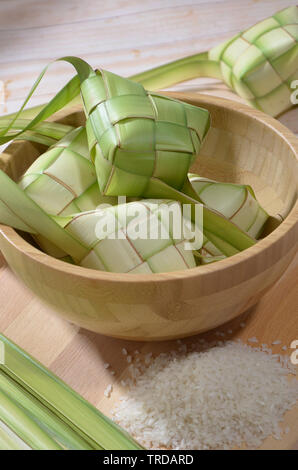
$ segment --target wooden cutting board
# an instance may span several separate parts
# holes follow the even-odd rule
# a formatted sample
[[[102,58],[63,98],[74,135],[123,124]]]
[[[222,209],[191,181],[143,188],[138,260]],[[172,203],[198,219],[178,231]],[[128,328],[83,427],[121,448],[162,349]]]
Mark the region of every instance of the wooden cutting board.
[[[145,354],[151,352],[155,355],[161,352],[178,348],[177,341],[154,343],[136,343],[108,338],[82,329],[59,318],[52,309],[42,303],[15,277],[0,254],[0,331],[6,335],[35,357],[108,416],[115,402],[122,393],[120,382],[126,375],[128,364],[121,348],[125,348],[132,354],[136,349]],[[254,336],[262,343],[270,344],[276,340],[281,340],[281,345],[272,346],[274,353],[281,353],[283,344],[289,346],[293,340],[298,339],[298,255],[279,282],[261,300],[258,304],[239,318],[221,328],[228,338],[240,338],[245,341]],[[298,449],[298,405],[286,414],[284,427],[290,427],[290,432],[280,441],[269,437],[262,445],[261,449]],[[110,398],[104,397],[104,391],[109,384],[113,384],[113,392]],[[211,340],[217,338],[214,331],[199,336]],[[185,339],[186,344],[195,342],[198,337]],[[107,369],[103,368],[106,362],[112,365]],[[233,329],[233,334],[227,334],[228,329]],[[245,321],[245,329],[239,325]],[[288,349],[286,354],[290,354],[294,350]]]

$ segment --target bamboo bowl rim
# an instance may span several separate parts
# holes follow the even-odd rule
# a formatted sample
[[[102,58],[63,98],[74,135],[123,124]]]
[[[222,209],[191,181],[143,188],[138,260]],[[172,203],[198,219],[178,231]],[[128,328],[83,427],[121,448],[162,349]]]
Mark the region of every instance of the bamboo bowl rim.
[[[29,243],[11,227],[0,224],[0,234],[20,253],[31,259],[31,261],[36,262],[54,270],[75,276],[81,279],[93,281],[101,281],[124,284],[139,283],[143,284],[155,282],[167,282],[199,278],[217,273],[223,273],[232,267],[241,267],[249,260],[253,262],[262,254],[276,245],[281,241],[288,232],[298,226],[298,199],[283,222],[267,236],[259,241],[253,246],[233,256],[209,265],[204,265],[189,269],[171,272],[146,274],[116,273],[96,270],[69,264],[48,255]],[[262,112],[235,101],[214,96],[196,93],[186,93],[168,92],[163,94],[182,100],[189,101],[195,104],[200,105],[209,104],[232,111],[237,114],[247,116],[273,130],[290,147],[298,162],[298,139],[293,133],[278,121]],[[5,151],[9,151],[9,145]],[[72,113],[71,109],[68,114]]]

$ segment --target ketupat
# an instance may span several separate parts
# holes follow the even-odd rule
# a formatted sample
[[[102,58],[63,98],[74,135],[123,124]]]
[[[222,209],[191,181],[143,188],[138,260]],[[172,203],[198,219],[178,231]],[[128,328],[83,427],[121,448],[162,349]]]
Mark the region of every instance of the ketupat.
[[[72,130],[46,152],[39,157],[28,169],[21,179],[19,185],[30,198],[34,200],[37,204],[49,214],[54,215],[66,215],[76,213],[93,207],[100,204],[104,198],[100,195],[96,176],[94,166],[90,160],[90,156],[88,148],[85,127],[81,127]],[[116,199],[107,201],[117,203]]]
[[[82,95],[87,116],[86,126],[91,155],[96,167],[99,185],[101,192],[106,195],[123,195],[137,197],[156,197],[150,191],[150,182],[152,178],[159,180],[178,190],[182,187],[191,163],[198,154],[202,143],[209,128],[210,118],[207,110],[167,98],[163,96],[148,92],[140,85],[106,71],[102,70],[95,73],[90,72],[90,76],[82,82]]]
[[[251,187],[247,185],[227,183],[219,182],[193,174],[189,174],[189,180],[193,188],[203,203],[216,210],[235,223],[243,230],[254,238],[258,239],[263,231],[266,222],[269,216],[265,210],[261,206],[257,200]]]
[[[168,272],[188,269],[196,266],[192,250],[197,250],[201,248],[203,239],[199,216],[198,225],[194,226],[184,214],[180,203],[170,200],[153,200],[148,199],[140,201],[122,204],[101,210],[97,210],[80,213],[71,217],[55,218],[68,233],[88,249],[88,253],[78,261],[78,265],[104,271],[142,274]],[[195,239],[190,249],[185,246],[194,235]]]
[[[68,133],[74,130],[72,126],[49,122],[43,122],[34,127],[34,130],[23,132],[20,137],[21,140],[26,140],[42,144],[46,146],[54,145]],[[17,216],[9,206],[5,202],[2,198],[0,201],[0,221],[5,224],[10,225],[17,229],[33,233],[34,231],[23,219]],[[19,119],[14,122],[12,128],[15,130],[22,131],[31,121],[23,119]],[[9,125],[10,121],[5,119],[0,121],[0,129],[5,129]]]
[[[237,224],[242,229],[258,240],[262,233],[269,216],[265,210],[259,204],[251,187],[247,185],[225,183],[219,182],[193,174],[189,174],[188,179],[192,188],[203,203],[216,210]],[[223,259],[227,256],[231,256],[238,252],[234,247],[222,242],[211,233],[204,229],[204,239],[202,248],[195,255],[199,257],[201,264],[206,264]]]
[[[293,92],[291,85],[293,81],[298,79],[298,6],[291,6],[262,21],[213,48],[208,52],[199,53],[155,68],[133,76],[132,79],[143,84],[147,89],[156,90],[184,81],[199,77],[209,77],[221,79],[250,105],[271,115],[276,116],[292,107],[291,96]]]

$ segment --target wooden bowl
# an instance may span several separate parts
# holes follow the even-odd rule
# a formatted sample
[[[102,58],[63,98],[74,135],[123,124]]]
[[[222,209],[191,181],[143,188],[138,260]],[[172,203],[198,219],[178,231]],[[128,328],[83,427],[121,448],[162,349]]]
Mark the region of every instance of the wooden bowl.
[[[235,102],[204,95],[175,93],[170,96],[208,108],[212,118],[212,127],[193,170],[202,175],[223,181],[231,181],[251,184],[262,204],[269,213],[284,220],[275,230],[250,249],[220,262],[180,272],[146,275],[120,274],[108,273],[70,265],[50,257],[33,246],[12,228],[0,225],[0,247],[10,267],[36,295],[49,304],[64,318],[87,329],[110,336],[134,340],[159,340],[185,337],[213,328],[230,320],[255,304],[270,289],[283,273],[293,258],[298,246],[297,159],[297,141],[294,135],[278,122],[262,113]],[[25,142],[11,144],[1,158],[1,167],[16,181],[42,150],[38,145]],[[78,125],[82,123],[82,113],[68,113],[63,121]]]

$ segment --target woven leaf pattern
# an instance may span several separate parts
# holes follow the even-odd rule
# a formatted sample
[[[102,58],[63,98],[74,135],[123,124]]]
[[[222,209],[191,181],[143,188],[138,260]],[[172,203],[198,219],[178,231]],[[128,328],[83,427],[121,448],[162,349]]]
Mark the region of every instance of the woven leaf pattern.
[[[54,215],[67,215],[92,209],[101,203],[104,199],[99,190],[94,166],[90,159],[88,147],[85,127],[79,127],[69,133],[36,160],[26,172],[21,179],[19,184],[26,193],[32,199],[49,214]],[[112,198],[105,202],[113,203]]]
[[[277,115],[289,107],[290,96],[292,92],[291,83],[298,74],[298,6],[292,6],[260,22],[221,45],[216,47],[209,52],[209,58],[220,62],[222,75],[227,85],[231,87],[252,105],[272,115]]]
[[[88,253],[79,261],[80,266],[112,272],[147,273],[167,272],[191,268],[196,266],[195,259],[191,250],[185,248],[185,234],[189,233],[186,221],[182,216],[181,204],[175,201],[159,200],[152,200],[148,199],[112,207],[104,210],[96,210],[78,214],[71,218],[65,225],[65,229],[84,246],[88,249]],[[168,219],[170,224],[165,224],[162,216],[170,205],[181,215],[182,224],[180,237],[175,236],[172,219]],[[142,229],[148,230],[146,238],[132,236]],[[201,247],[202,240],[198,239],[196,249]],[[101,235],[100,227],[105,226],[105,233]],[[108,225],[103,222],[103,216],[109,221]],[[131,216],[131,210],[136,211],[135,215]],[[155,238],[154,233],[160,235]]]
[[[81,88],[85,109],[88,116],[86,126],[90,151],[96,168],[100,190],[105,195],[123,195],[137,197],[143,196],[152,177],[156,178],[177,189],[182,187],[189,168],[199,150],[210,125],[209,114],[207,110],[161,96],[155,93],[147,92],[141,85],[108,72],[101,70],[83,82]]]
[[[246,185],[227,183],[223,183],[215,181],[192,174],[190,174],[189,179],[193,188],[203,203],[219,212],[234,223],[251,236],[255,238],[259,237],[269,216],[259,203],[253,193],[252,189]]]

